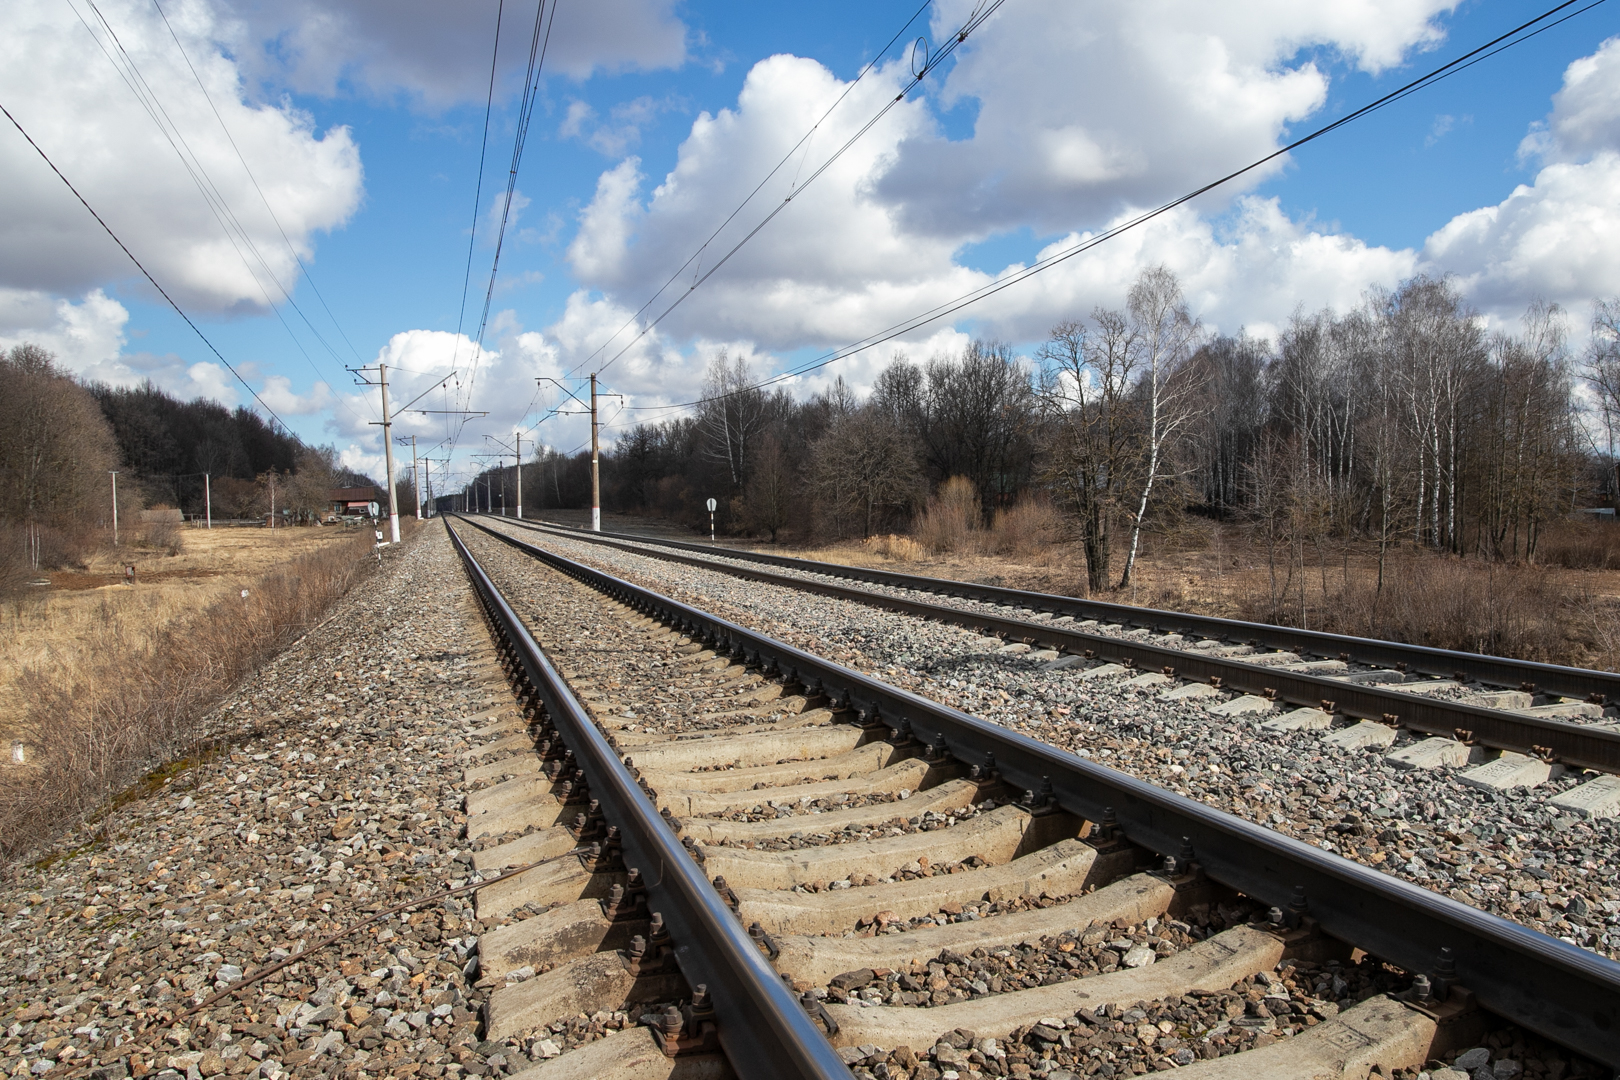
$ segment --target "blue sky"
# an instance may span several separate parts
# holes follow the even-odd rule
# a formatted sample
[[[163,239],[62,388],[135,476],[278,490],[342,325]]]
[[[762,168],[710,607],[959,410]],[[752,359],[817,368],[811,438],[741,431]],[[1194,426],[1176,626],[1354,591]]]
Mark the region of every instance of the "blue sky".
[[[0,16],[0,97],[233,363],[303,438],[338,446],[352,463],[377,471],[376,405],[342,368],[387,359],[399,369],[395,402],[444,378],[478,324],[513,137],[532,7],[508,4],[467,303],[461,307],[495,5],[258,4],[247,0],[165,0],[164,9],[224,118],[216,121],[149,0],[109,0],[100,9],[135,66],[120,75],[110,37],[82,0],[24,0]],[[768,374],[966,291],[1042,251],[1249,161],[1541,12],[1541,4],[1370,4],[1316,12],[1285,4],[1005,2],[960,50],[660,328],[640,339],[603,378],[634,406],[690,400],[721,347]],[[1135,270],[1165,261],[1210,329],[1274,334],[1295,308],[1349,307],[1369,288],[1421,272],[1451,273],[1492,325],[1508,326],[1536,295],[1565,303],[1577,334],[1591,298],[1620,291],[1610,226],[1620,233],[1620,51],[1603,47],[1620,29],[1620,7],[1602,5],[1299,151],[1279,167],[940,324],[828,370],[863,386],[896,349],[920,359],[982,333],[1031,347],[1057,318],[1120,302]],[[574,449],[584,424],[568,416],[533,425],[560,396],[533,381],[575,370],[667,277],[918,8],[914,3],[783,5],[616,0],[570,9],[564,0],[525,151],[477,377],[438,405],[489,411],[457,439],[458,465],[494,431]],[[38,339],[83,375],[248,403],[248,395],[140,279],[12,129],[0,133],[0,343]],[[911,40],[943,41],[974,9],[963,0],[931,6],[740,223],[750,225],[902,84]],[[135,69],[298,304],[270,308],[157,124],[123,81]],[[444,419],[412,415],[400,425],[430,443],[445,435]],[[272,223],[222,130],[228,129],[278,215]],[[321,296],[300,280],[280,233],[300,248]]]

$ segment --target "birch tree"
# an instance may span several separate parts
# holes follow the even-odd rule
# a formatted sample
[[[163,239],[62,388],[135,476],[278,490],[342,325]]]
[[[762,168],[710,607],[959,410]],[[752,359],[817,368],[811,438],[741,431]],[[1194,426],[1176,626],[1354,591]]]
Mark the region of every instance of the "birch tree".
[[[1201,333],[1199,323],[1190,314],[1175,275],[1162,265],[1144,271],[1130,290],[1128,304],[1133,332],[1140,355],[1140,390],[1145,423],[1143,442],[1144,469],[1140,492],[1132,518],[1130,543],[1119,587],[1128,588],[1139,549],[1141,533],[1156,485],[1167,476],[1167,448],[1197,412],[1197,385],[1187,364]]]

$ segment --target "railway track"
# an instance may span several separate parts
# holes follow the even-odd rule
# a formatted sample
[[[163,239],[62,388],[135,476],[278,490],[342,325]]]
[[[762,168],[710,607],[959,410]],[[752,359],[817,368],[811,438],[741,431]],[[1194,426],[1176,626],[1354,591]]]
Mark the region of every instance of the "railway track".
[[[563,1053],[535,1074],[818,1076],[1124,1075],[1180,1067],[1215,1076],[1255,1070],[1278,1076],[1413,1074],[1513,1023],[1595,1063],[1620,1065],[1620,965],[877,680],[492,529],[455,540],[537,726],[490,731],[469,764],[468,829],[486,877],[550,851],[568,856],[479,892],[489,1040],[533,1030],[566,1032],[580,1019],[647,1007],[640,1024]],[[544,597],[522,585],[542,570],[532,559],[603,594],[610,613],[591,625],[557,609],[567,584],[553,576]],[[520,611],[552,637],[547,647],[571,658],[562,670],[547,659]]]
[[[1620,773],[1620,726],[1613,715],[1620,698],[1620,675],[1140,608],[746,552],[721,551],[685,543],[506,522],[511,525],[684,564],[961,625],[1015,643],[1047,647],[1077,657],[1123,664],[1141,673],[1194,682],[1309,710],[1294,722],[1326,728],[1337,715],[1604,773]],[[1605,781],[1589,795],[1606,800],[1620,797],[1620,781]],[[757,569],[748,562],[786,567],[790,573]],[[1383,737],[1368,730],[1364,741]]]

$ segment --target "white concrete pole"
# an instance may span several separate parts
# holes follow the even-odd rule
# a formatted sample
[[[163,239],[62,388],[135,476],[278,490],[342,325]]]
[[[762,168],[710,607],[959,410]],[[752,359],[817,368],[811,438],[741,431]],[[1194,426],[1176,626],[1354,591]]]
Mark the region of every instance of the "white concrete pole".
[[[211,475],[205,472],[205,513],[207,528],[211,530]]]
[[[114,546],[119,546],[118,523],[118,516],[116,482],[117,471],[110,471],[112,479],[111,481],[112,495],[112,517]]]
[[[422,518],[422,502],[424,487],[421,476],[421,470],[417,455],[416,437],[413,433],[412,438],[413,462],[413,481],[415,508],[415,517],[419,522]]]
[[[381,390],[383,435],[384,433],[386,480],[388,493],[391,543],[400,543],[400,531],[391,436],[391,419],[389,415],[388,386],[385,364],[379,364]]]
[[[590,377],[591,390],[590,399],[592,518],[591,529],[595,532],[601,532],[598,430],[597,391],[597,375],[593,372]]]
[[[522,512],[521,435],[521,431],[515,434],[516,482],[516,516],[520,521],[523,516]]]

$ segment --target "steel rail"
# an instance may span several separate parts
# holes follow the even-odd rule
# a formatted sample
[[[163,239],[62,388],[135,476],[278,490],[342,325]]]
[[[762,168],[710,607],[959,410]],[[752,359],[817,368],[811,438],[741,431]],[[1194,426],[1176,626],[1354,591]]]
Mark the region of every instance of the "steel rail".
[[[588,541],[655,558],[712,569],[740,577],[849,600],[1031,643],[1046,644],[1177,676],[1310,707],[1330,706],[1332,711],[1523,754],[1549,756],[1578,767],[1620,774],[1620,731],[1434,698],[1374,685],[1361,685],[1251,662],[1079,630],[876,593],[869,590],[719,563],[703,557],[637,547],[637,541],[586,535]]]
[[[570,526],[545,523],[587,542],[602,537],[655,545],[912,590],[947,594],[956,597],[1162,631],[1176,630],[1329,658],[1344,656],[1369,666],[1398,668],[1446,678],[1461,674],[1474,681],[1508,688],[1530,684],[1545,693],[1611,703],[1620,703],[1620,674],[1488,655],[1222,618],[845,565],[624,533],[593,533]],[[527,522],[514,521],[525,528],[537,527]]]
[[[620,829],[625,865],[642,868],[651,910],[661,912],[672,937],[675,959],[690,986],[706,985],[717,1010],[717,1037],[738,1076],[781,1078],[785,1080],[847,1080],[848,1070],[685,849],[510,606],[445,517],[446,528],[484,609],[509,643],[544,706],[549,719],[583,771],[592,797],[599,800],[606,821]]]
[[[1453,978],[1471,991],[1481,1006],[1612,1068],[1620,1068],[1620,964],[1349,860],[891,685],[473,521],[478,529],[619,601],[784,680],[825,694],[838,706],[858,710],[863,719],[919,738],[965,762],[995,768],[1007,782],[1037,792],[1047,783],[1061,808],[1088,821],[1103,821],[1112,812],[1129,842],[1181,860],[1189,854],[1208,877],[1264,904],[1298,911],[1302,901],[1322,931],[1406,970]],[[1456,971],[1443,970],[1442,956],[1453,958]]]

